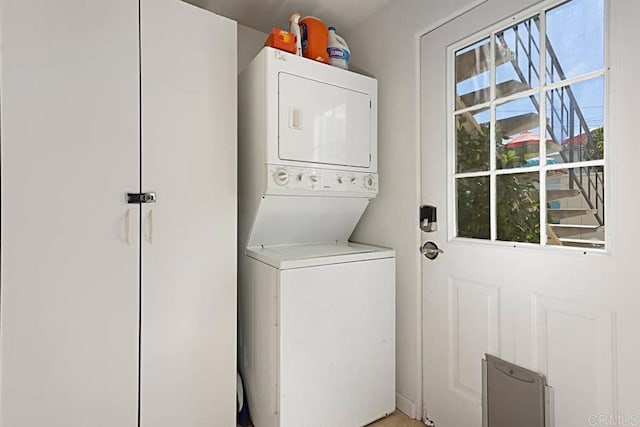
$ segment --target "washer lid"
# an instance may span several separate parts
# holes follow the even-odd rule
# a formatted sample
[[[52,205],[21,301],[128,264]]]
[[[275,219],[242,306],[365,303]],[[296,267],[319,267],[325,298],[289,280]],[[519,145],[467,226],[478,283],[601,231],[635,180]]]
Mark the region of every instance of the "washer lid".
[[[360,261],[395,257],[395,252],[391,249],[348,242],[331,242],[323,243],[292,245],[285,245],[261,247],[247,247],[247,255],[279,269],[288,269]]]

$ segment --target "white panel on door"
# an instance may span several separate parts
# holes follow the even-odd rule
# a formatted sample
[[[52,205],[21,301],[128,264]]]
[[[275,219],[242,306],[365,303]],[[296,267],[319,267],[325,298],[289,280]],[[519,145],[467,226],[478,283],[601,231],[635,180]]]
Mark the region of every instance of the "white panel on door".
[[[395,258],[286,270],[281,273],[280,292],[280,426],[285,427],[312,426],[358,426],[367,424],[395,409]]]
[[[449,278],[449,298],[450,350],[450,379],[452,389],[480,402],[482,390],[480,361],[486,353],[499,354],[499,287]]]
[[[614,314],[610,312],[601,312],[563,301],[533,295],[532,300],[534,323],[534,357],[536,368],[547,375],[549,383],[553,386],[555,395],[556,426],[579,427],[585,425],[585,421],[574,414],[592,415],[617,413],[617,405],[614,390],[616,368],[614,356],[615,350]]]
[[[359,167],[369,167],[371,150],[371,98],[366,94],[305,78],[284,73],[279,73],[279,158],[285,160]]]
[[[235,427],[236,337],[236,243],[237,239],[236,132],[237,47],[235,22],[177,0],[141,0],[142,111],[142,182],[144,190],[157,192],[157,203],[145,205],[143,209],[141,403],[141,427]]]
[[[139,192],[139,122],[138,1],[122,0],[89,3],[84,0],[3,0],[1,4],[2,76],[2,200],[1,369],[2,373],[0,423],[4,427],[131,427],[137,425],[139,290],[139,207],[126,204],[125,191]]]

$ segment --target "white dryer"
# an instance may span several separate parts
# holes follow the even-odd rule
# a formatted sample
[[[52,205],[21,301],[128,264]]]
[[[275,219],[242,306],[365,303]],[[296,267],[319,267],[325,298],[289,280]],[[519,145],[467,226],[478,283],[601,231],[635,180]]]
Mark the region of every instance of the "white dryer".
[[[306,243],[347,239],[369,203],[378,194],[377,153],[377,83],[375,79],[266,47],[256,57],[239,77],[239,226],[241,247],[279,244]]]
[[[247,392],[249,405],[256,427],[355,427],[365,425],[393,411],[395,406],[395,255],[393,250],[349,243],[349,238],[370,201],[378,192],[377,157],[377,80],[269,48],[264,48],[240,76],[239,83],[239,344],[239,362]]]

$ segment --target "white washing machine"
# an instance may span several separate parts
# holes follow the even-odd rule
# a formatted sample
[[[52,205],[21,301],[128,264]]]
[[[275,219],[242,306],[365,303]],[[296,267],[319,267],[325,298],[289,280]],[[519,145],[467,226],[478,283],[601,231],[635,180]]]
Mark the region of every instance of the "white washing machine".
[[[365,210],[378,191],[377,156],[377,83],[374,79],[265,47],[240,76],[239,85],[239,362],[254,423],[258,427],[352,427],[363,426],[393,411],[395,406],[395,255],[393,250],[347,242]]]
[[[243,267],[243,285],[240,292],[241,318],[240,356],[254,424],[258,427],[274,426],[293,427],[313,426],[350,427],[364,426],[394,411],[395,405],[395,255],[393,250],[349,243],[290,245],[248,250]]]

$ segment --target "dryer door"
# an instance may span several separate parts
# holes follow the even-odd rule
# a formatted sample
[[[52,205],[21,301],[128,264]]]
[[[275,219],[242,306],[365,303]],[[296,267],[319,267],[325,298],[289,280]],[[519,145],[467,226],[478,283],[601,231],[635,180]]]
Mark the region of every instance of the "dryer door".
[[[368,168],[370,164],[371,144],[371,100],[369,95],[340,87],[285,73],[279,73],[279,159],[284,160]]]

